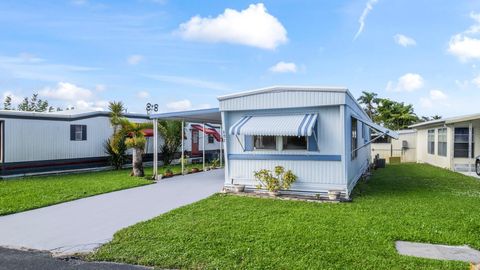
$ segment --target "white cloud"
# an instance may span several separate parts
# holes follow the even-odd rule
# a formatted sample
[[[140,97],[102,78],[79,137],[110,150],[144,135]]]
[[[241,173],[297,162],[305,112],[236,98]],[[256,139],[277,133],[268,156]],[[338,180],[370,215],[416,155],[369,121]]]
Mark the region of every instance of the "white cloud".
[[[291,62],[285,62],[281,61],[268,69],[272,72],[277,73],[296,73],[297,71],[297,67],[295,63]]]
[[[107,87],[103,84],[98,84],[95,86],[95,90],[99,92],[101,92],[105,91]]]
[[[223,42],[235,44],[239,44],[256,47],[264,49],[274,49],[278,46],[287,42],[287,31],[277,18],[269,14],[263,3],[252,4],[246,9],[239,11],[227,8],[224,12],[216,17],[206,17],[194,16],[188,21],[180,25],[178,31],[181,37],[187,40],[191,40],[216,43],[217,42]]]
[[[363,31],[365,26],[365,21],[369,13],[373,10],[373,6],[379,1],[377,0],[368,0],[364,9],[358,21],[359,23],[359,28],[355,36],[354,35],[354,40],[356,40],[360,35]]]
[[[177,101],[171,102],[166,104],[166,107],[171,110],[178,111],[187,110],[192,108],[192,104],[190,100],[186,99],[184,100]]]
[[[429,95],[428,97],[424,97],[420,98],[420,103],[421,107],[428,109],[432,108],[435,106],[433,105],[442,106],[451,106],[447,103],[448,97],[442,90],[436,89],[432,89],[434,90],[430,90]]]
[[[480,13],[476,13],[472,12],[470,16],[475,22],[470,28],[463,32],[452,36],[449,42],[448,52],[458,57],[462,62],[466,62],[470,60],[480,60],[480,40],[477,35],[480,34]]]
[[[144,76],[148,78],[164,82],[182,85],[190,86],[198,88],[210,89],[212,90],[227,91],[231,89],[225,85],[221,83],[209,81],[201,80],[193,78],[185,77],[181,76],[163,75],[159,75],[145,74]]]
[[[405,47],[411,46],[415,46],[416,45],[416,41],[412,38],[404,35],[402,34],[396,34],[394,37],[395,42],[399,45]]]
[[[146,99],[150,97],[150,93],[146,91],[141,91],[137,93],[137,97],[142,99]]]
[[[479,88],[480,88],[480,75],[479,75],[473,79],[472,82],[473,84]]]
[[[131,65],[136,65],[143,61],[144,59],[144,57],[143,56],[138,54],[133,54],[135,55],[130,55],[127,59],[127,63]]]
[[[88,110],[101,111],[105,111],[108,106],[108,101],[102,101],[104,100],[96,101],[91,101],[79,100],[71,104],[67,105],[67,107],[74,107],[75,110],[85,110],[90,111]]]
[[[430,98],[433,100],[446,100],[448,97],[443,91],[436,89],[430,91]]]
[[[90,99],[93,95],[92,91],[88,89],[80,87],[70,83],[66,82],[59,82],[55,88],[46,87],[38,93],[42,96],[59,100],[63,100],[70,101]]]
[[[387,84],[386,90],[389,91],[395,91],[399,92],[403,91],[410,92],[417,90],[423,87],[424,83],[424,80],[421,75],[413,73],[408,73],[406,74],[405,74],[399,78],[396,84],[391,81],[390,80]]]

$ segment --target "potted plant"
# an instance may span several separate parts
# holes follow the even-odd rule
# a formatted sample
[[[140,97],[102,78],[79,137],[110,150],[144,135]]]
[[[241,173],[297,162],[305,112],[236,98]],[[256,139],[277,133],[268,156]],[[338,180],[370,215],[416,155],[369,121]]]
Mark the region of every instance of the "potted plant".
[[[341,192],[337,190],[329,190],[328,192],[328,196],[330,200],[338,200],[338,199],[340,196]]]
[[[165,178],[168,178],[173,176],[173,171],[169,168],[167,168],[163,174],[164,179]]]
[[[283,166],[276,166],[273,173],[271,170],[264,169],[254,172],[254,176],[259,183],[257,186],[257,189],[261,189],[263,188],[267,190],[270,196],[277,197],[281,190],[286,190],[290,189],[291,185],[297,180],[297,176],[290,170],[286,171]]]

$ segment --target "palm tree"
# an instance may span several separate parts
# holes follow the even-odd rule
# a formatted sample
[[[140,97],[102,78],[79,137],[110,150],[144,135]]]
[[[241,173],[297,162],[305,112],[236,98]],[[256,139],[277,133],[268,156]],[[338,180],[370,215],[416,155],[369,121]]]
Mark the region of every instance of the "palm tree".
[[[365,107],[364,109],[368,116],[372,119],[373,119],[376,113],[376,110],[374,104],[377,103],[377,94],[373,92],[370,92],[362,91],[362,95],[357,99],[359,102],[359,103],[364,105]]]
[[[119,126],[119,120],[123,117],[125,109],[123,102],[119,101],[110,101],[108,107],[108,108],[110,112],[110,122],[114,130],[114,136],[115,136],[118,130]]]
[[[144,149],[145,151],[146,139],[143,130],[147,129],[152,128],[152,123],[138,123],[132,122],[125,118],[119,118],[118,122],[121,128],[119,135],[123,135],[126,137],[125,144],[127,147],[132,149],[132,175],[138,177],[144,177],[143,159]]]
[[[158,126],[159,135],[163,138],[164,142],[161,149],[163,161],[165,165],[169,165],[174,158],[174,156],[181,144],[182,136],[181,123],[180,121],[166,120],[162,120],[164,121],[159,121]]]

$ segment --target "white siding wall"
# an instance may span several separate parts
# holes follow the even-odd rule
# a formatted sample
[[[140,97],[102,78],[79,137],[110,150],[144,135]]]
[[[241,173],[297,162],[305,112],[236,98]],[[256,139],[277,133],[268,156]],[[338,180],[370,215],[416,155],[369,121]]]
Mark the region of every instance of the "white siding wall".
[[[220,102],[220,111],[236,111],[251,110],[285,108],[313,107],[344,104],[346,94],[343,92],[338,92],[293,91],[289,91],[285,92],[270,92],[247,96],[228,99]]]
[[[438,126],[425,129],[421,129],[417,130],[417,161],[420,163],[425,163],[433,165],[438,167],[450,169],[451,167],[451,163],[450,161],[453,154],[453,131],[451,127],[447,127],[447,156],[445,157],[438,155],[438,128],[442,128],[442,126]],[[428,154],[428,130],[433,129],[435,130],[435,150],[434,154]]]
[[[347,176],[348,188],[348,192],[350,193],[358,180],[361,176],[367,169],[369,163],[371,159],[371,146],[370,144],[358,150],[358,153],[356,158],[352,160],[352,154],[351,131],[351,127],[352,115],[366,119],[362,112],[361,112],[354,106],[345,106],[345,119],[344,117],[345,125],[345,132],[344,136],[345,140],[345,157]],[[363,123],[361,121],[357,121],[357,131],[358,147],[360,147],[366,143],[365,141],[368,141],[369,137],[365,138],[363,136],[362,127]]]
[[[238,182],[250,185],[255,185],[253,172],[262,169],[272,169],[278,165],[282,165],[287,169],[291,169],[299,178],[296,185],[292,189],[304,190],[341,189],[346,189],[346,184],[342,161],[297,161],[263,160],[230,160],[228,166],[229,173],[226,179],[226,184],[231,184],[232,178],[236,184]],[[342,155],[343,151],[343,147],[342,128],[343,122],[340,115],[340,106],[330,106],[305,109],[304,108],[277,110],[248,111],[248,115],[261,115],[266,113],[273,114],[284,114],[314,112],[318,112],[318,130],[319,152],[293,151],[250,151],[246,153],[249,154],[304,155]],[[236,137],[227,134],[227,148],[229,154],[243,154],[245,153],[242,148]],[[228,134],[229,127],[247,113],[245,112],[224,112],[225,120],[224,125]],[[244,146],[244,136],[239,136],[239,138]]]
[[[0,119],[5,121],[5,139],[4,143],[5,151],[5,162],[16,162],[80,158],[105,156],[103,145],[104,141],[110,137],[113,131],[108,118],[104,116],[100,116],[81,120],[71,121],[38,120],[36,119],[14,119],[10,118]],[[87,125],[87,141],[70,141],[70,125],[78,125]],[[145,119],[132,119],[132,121],[139,122],[150,121]],[[152,153],[152,142],[149,142],[148,152]]]

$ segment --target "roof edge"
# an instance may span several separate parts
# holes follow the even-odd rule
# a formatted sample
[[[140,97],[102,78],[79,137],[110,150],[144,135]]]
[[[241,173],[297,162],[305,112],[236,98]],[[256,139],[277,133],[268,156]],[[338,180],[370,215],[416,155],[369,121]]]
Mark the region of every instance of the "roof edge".
[[[267,87],[244,91],[236,93],[220,96],[216,98],[221,101],[239,97],[254,95],[264,93],[278,92],[291,91],[313,91],[336,92],[349,93],[348,88],[344,87],[319,86],[306,86],[284,85],[276,85]]]

